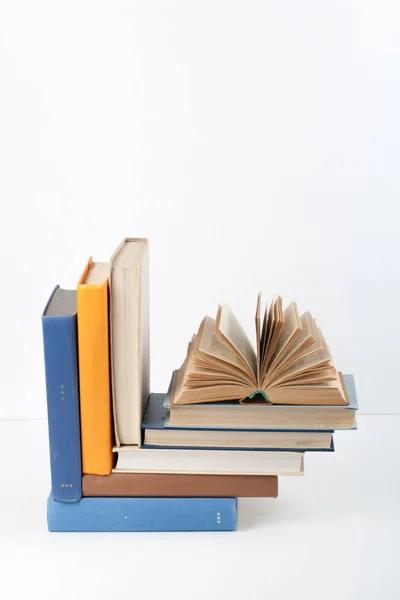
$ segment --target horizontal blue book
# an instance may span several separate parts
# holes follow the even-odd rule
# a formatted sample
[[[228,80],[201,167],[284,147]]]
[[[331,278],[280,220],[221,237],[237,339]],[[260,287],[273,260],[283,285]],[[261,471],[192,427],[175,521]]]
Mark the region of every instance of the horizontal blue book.
[[[52,496],[57,500],[67,502],[76,502],[82,497],[82,482],[78,375],[77,348],[76,309],[76,291],[64,290],[57,286],[52,293],[43,313],[42,321],[46,382],[47,407],[52,491]]]
[[[191,428],[174,428],[168,426],[168,410],[165,404],[166,394],[152,393],[149,398],[142,422],[143,438],[142,448],[152,449],[184,449],[189,448],[195,450],[203,449],[218,450],[295,451],[295,452],[316,451],[334,452],[333,431],[266,430],[260,429]]]
[[[356,429],[356,413],[358,406],[354,377],[352,374],[343,375],[343,382],[349,403],[345,405],[332,405],[256,404],[242,404],[238,401],[211,402],[188,404],[171,405],[170,399],[171,393],[171,386],[165,397],[164,405],[169,411],[166,426],[170,428],[233,429],[273,430],[320,431],[327,431],[347,429]]]
[[[50,495],[47,505],[47,516],[48,530],[54,532],[116,532],[191,531],[236,531],[237,519],[237,498],[183,498],[99,497],[85,497],[77,502],[71,503],[59,502]]]

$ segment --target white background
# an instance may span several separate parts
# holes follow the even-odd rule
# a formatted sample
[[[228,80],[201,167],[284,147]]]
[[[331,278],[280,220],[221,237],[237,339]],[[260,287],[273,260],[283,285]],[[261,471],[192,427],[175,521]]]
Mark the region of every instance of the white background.
[[[106,261],[124,236],[148,236],[151,244],[152,391],[165,391],[172,371],[182,363],[188,341],[205,314],[214,315],[219,301],[227,300],[248,331],[252,331],[257,291],[270,298],[276,292],[314,314],[323,330],[339,369],[355,373],[362,413],[398,413],[400,319],[399,250],[399,199],[400,11],[397,1],[205,1],[102,1],[2,0],[0,7],[0,224],[2,309],[0,419],[44,418],[46,414],[40,314],[54,285],[73,288],[89,256]]]
[[[307,453],[305,477],[280,478],[278,499],[240,499],[237,533],[49,534],[46,530],[45,504],[50,482],[40,313],[55,283],[73,289],[89,256],[106,261],[124,236],[148,236],[151,243],[152,391],[165,391],[172,371],[182,363],[190,337],[205,314],[215,315],[218,303],[226,299],[251,333],[257,291],[269,298],[277,292],[315,315],[325,334],[339,369],[355,374],[362,413],[399,413],[400,199],[400,8],[396,0],[277,1],[273,0],[105,0],[0,0],[0,249],[1,267],[0,422],[0,454],[1,493],[0,500],[0,597],[9,600],[25,598],[166,598],[221,599],[396,600],[400,598],[399,560],[399,416],[360,416],[358,432],[336,432],[336,453]]]

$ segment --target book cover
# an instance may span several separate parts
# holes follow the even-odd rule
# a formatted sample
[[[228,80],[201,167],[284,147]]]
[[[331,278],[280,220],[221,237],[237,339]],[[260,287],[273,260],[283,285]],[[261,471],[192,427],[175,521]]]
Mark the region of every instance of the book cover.
[[[236,401],[171,406],[169,394],[167,394],[164,404],[169,410],[169,414],[166,425],[173,428],[184,427],[189,428],[193,427],[215,429],[233,429],[240,428],[274,430],[304,430],[327,431],[339,429],[356,429],[355,417],[358,405],[353,375],[343,375],[343,382],[348,400],[348,404],[341,406],[306,405],[252,404],[242,404]]]
[[[278,494],[278,476],[258,476],[246,475],[242,476],[228,475],[211,475],[132,473],[113,473],[107,476],[83,475],[82,490],[84,497],[229,497],[269,497],[276,498]]]
[[[81,483],[82,479],[80,433],[78,375],[76,317],[76,291],[63,290],[56,286],[46,306],[42,316],[48,422],[52,491],[53,498],[66,502],[75,502],[81,498]]]
[[[200,449],[221,450],[289,451],[300,452],[319,451],[334,452],[333,431],[309,431],[295,430],[235,429],[187,427],[177,428],[168,426],[168,410],[165,404],[166,394],[152,393],[149,398],[141,426],[144,431],[143,448]],[[152,437],[157,439],[157,444],[152,444],[146,440],[150,439],[149,429],[160,433]],[[173,443],[164,444],[157,438],[167,440],[172,439],[185,441],[185,444]],[[233,445],[232,440],[244,440],[245,445]],[[210,439],[216,440],[214,444],[206,443]],[[250,445],[252,438],[254,445]]]
[[[293,453],[299,452],[303,453],[307,452],[335,452],[335,447],[333,437],[332,435],[329,447],[323,448],[295,447],[290,448],[286,447],[255,448],[235,446],[236,447],[230,447],[215,445],[217,446],[191,445],[190,446],[184,445],[141,444],[143,449],[176,450],[202,450],[234,452],[242,451],[245,452],[295,452]]]
[[[109,365],[108,281],[109,273],[108,263],[94,263],[90,258],[80,279],[77,288],[77,310],[79,361],[80,406],[82,461],[82,469],[84,473],[104,475],[110,473],[112,466],[112,422]]]
[[[181,450],[169,449],[145,449],[132,446],[123,446],[114,449],[118,456],[113,472],[128,473],[180,473],[226,475],[285,475],[302,476],[304,472],[304,452],[278,452],[238,451],[199,450],[187,449]]]
[[[237,498],[231,498],[87,498],[83,498],[79,501],[74,503],[62,503],[49,496],[47,506],[47,518],[48,530],[52,532],[147,532],[158,531],[162,532],[173,531],[232,531],[236,529],[237,519]]]
[[[356,392],[354,375],[350,374],[343,374],[343,379],[349,403],[346,405],[338,405],[334,406],[326,405],[301,405],[299,404],[295,406],[291,405],[280,405],[266,404],[262,406],[263,410],[284,410],[310,408],[323,411],[330,410],[343,411],[341,410],[357,411],[359,407]],[[239,407],[243,410],[256,409],[262,408],[257,404],[252,405],[250,404],[241,405],[239,401],[225,401],[223,404],[224,407]],[[171,408],[171,399],[173,376],[172,378],[164,401],[164,405],[169,411]],[[207,408],[212,409],[217,403],[197,403],[193,408]],[[185,406],[190,407],[193,405],[182,405]]]

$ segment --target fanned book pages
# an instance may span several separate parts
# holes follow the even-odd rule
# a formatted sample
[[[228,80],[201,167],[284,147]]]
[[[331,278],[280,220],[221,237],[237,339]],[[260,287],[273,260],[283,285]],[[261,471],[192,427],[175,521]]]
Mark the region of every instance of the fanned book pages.
[[[241,403],[328,406],[348,405],[348,400],[342,378],[335,366],[330,352],[321,330],[310,313],[306,312],[300,316],[295,302],[290,303],[284,311],[281,296],[276,297],[261,315],[261,295],[259,293],[255,318],[256,348],[252,345],[246,333],[227,304],[220,305],[215,319],[207,316],[202,321],[198,331],[189,344],[186,358],[180,369],[175,373],[170,406],[235,400],[239,399]]]

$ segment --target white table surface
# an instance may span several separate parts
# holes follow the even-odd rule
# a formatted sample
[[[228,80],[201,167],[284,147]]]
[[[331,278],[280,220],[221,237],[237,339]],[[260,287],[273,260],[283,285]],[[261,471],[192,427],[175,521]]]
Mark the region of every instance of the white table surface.
[[[49,471],[46,421],[0,422],[1,507],[0,514],[0,600],[11,600],[15,598],[123,600],[128,599],[251,599],[385,600],[400,600],[400,416],[359,416],[357,432],[337,432],[335,436],[336,453],[310,453],[306,455],[304,477],[281,477],[278,499],[240,499],[238,528],[235,532],[207,533],[48,533],[46,526],[46,500],[49,490]]]

